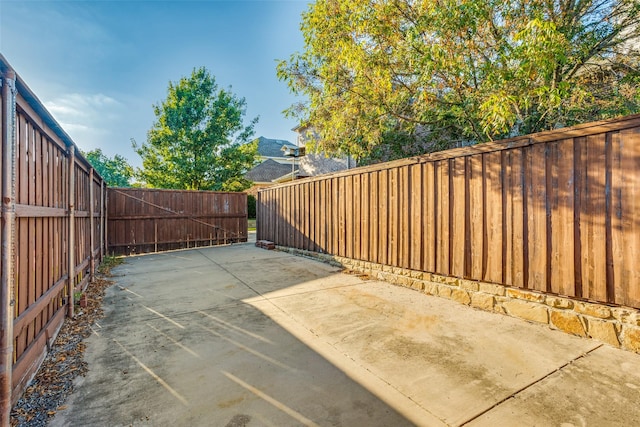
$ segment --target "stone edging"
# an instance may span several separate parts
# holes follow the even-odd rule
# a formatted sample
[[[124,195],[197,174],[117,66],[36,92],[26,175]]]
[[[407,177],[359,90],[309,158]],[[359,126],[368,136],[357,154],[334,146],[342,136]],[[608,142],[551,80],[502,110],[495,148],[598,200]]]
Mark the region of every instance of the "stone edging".
[[[312,258],[367,275],[373,278],[420,291],[426,294],[446,298],[481,310],[503,314],[538,323],[547,324],[550,328],[560,330],[578,336],[592,338],[613,346],[640,353],[640,310],[624,307],[615,307],[506,286],[451,277],[379,264],[292,248],[275,246],[280,251]]]

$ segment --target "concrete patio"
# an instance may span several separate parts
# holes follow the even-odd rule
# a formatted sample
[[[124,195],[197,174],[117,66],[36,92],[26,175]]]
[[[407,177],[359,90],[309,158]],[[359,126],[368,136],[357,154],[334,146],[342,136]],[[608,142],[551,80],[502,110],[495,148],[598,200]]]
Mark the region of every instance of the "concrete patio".
[[[50,425],[259,426],[462,426],[603,426],[640,425],[640,355],[513,318],[485,312],[386,283],[341,273],[337,267],[279,252],[260,249],[249,243],[132,257],[114,271],[115,285],[108,289],[104,302],[105,315],[87,342],[86,359],[90,372],[78,381],[66,409],[58,412]]]

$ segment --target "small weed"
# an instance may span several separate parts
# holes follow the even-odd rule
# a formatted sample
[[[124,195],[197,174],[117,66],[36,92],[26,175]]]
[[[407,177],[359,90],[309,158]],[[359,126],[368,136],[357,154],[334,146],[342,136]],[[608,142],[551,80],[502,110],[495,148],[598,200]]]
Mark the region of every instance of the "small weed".
[[[118,257],[114,256],[106,255],[98,268],[98,273],[108,276],[110,275],[110,270],[114,267],[118,266],[124,262],[122,257]]]

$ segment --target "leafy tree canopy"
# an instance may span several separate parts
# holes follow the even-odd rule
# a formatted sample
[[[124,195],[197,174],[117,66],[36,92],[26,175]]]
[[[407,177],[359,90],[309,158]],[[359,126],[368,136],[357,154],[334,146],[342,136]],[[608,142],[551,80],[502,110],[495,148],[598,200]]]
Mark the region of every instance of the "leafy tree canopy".
[[[237,97],[229,90],[219,89],[214,77],[204,68],[194,69],[190,77],[184,77],[175,83],[169,83],[167,97],[162,103],[154,106],[156,121],[147,136],[147,142],[138,147],[134,140],[134,149],[142,157],[143,167],[138,172],[139,178],[151,187],[179,189],[241,191],[251,185],[242,175],[254,165],[257,153],[257,145],[247,143],[252,135],[257,118],[252,120],[246,127],[243,123],[246,110],[246,100]]]
[[[104,154],[101,149],[98,148],[82,154],[93,167],[102,177],[104,179],[108,186],[117,187],[127,187],[132,186],[130,182],[134,174],[134,169],[130,166],[125,158],[117,154],[112,158],[110,158]]]
[[[278,64],[278,77],[286,82],[293,92],[304,96],[308,102],[292,106],[287,112],[314,127],[320,138],[319,148],[332,152],[346,152],[367,163],[423,153],[456,145],[464,145],[535,132],[640,111],[639,0],[518,0],[317,0],[303,16],[301,27],[305,41],[305,50]]]

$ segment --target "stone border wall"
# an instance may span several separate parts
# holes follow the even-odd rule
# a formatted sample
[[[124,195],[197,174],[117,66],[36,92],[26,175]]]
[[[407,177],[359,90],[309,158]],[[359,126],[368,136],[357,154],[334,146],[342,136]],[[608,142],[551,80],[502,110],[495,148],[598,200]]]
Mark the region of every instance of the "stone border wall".
[[[547,325],[551,328],[575,335],[594,339],[616,347],[640,353],[640,310],[624,307],[616,307],[500,285],[438,275],[426,272],[411,270],[287,247],[277,246],[278,250],[296,255],[309,257],[370,276],[371,278],[414,289],[425,294],[449,299],[481,310],[503,314]]]

